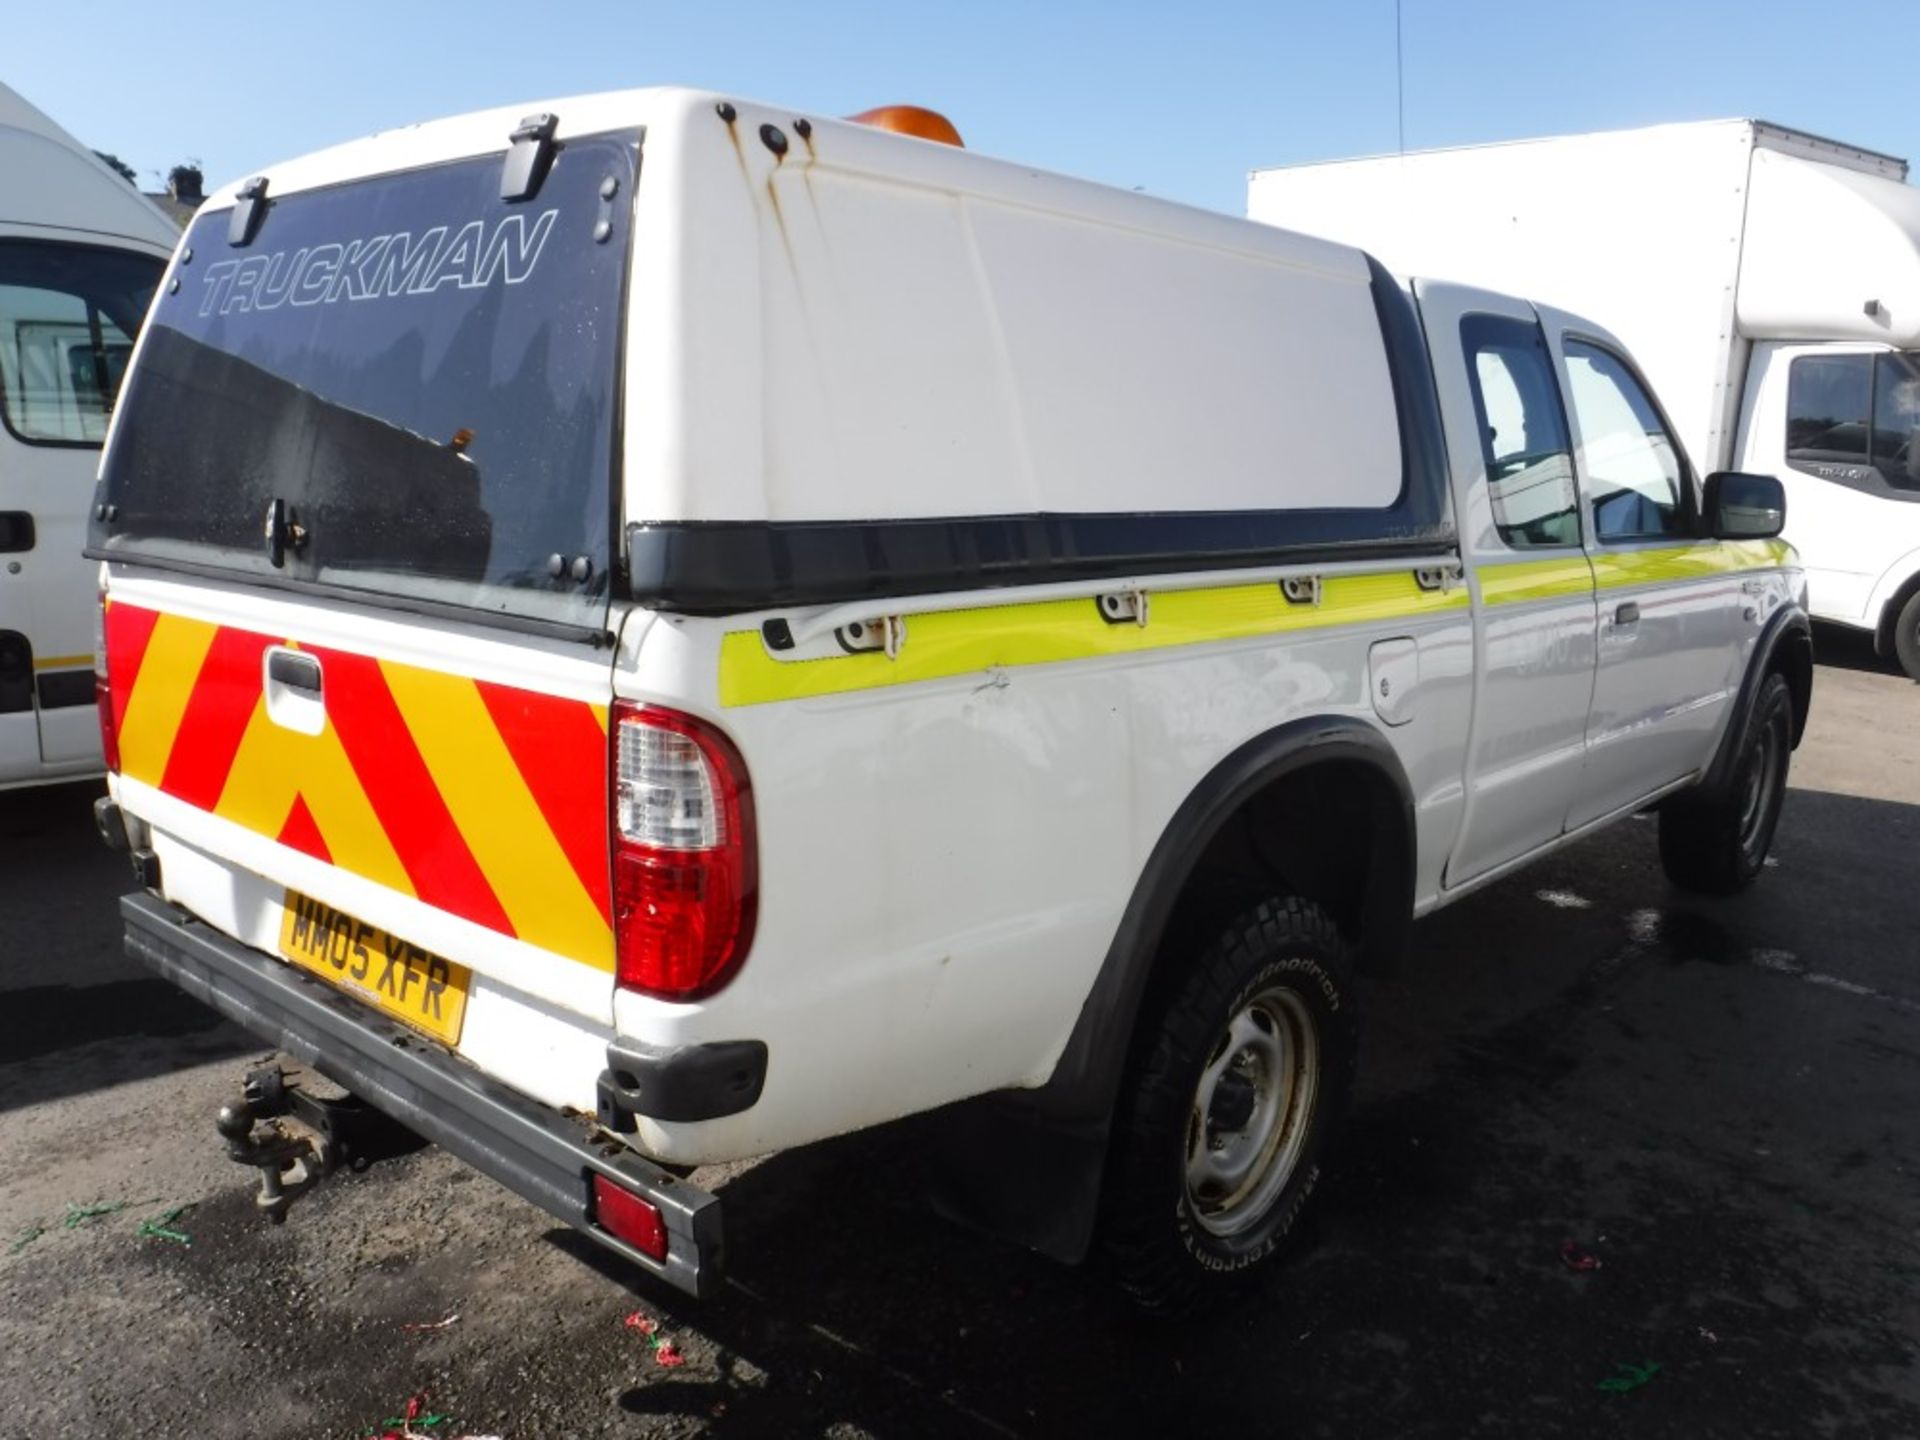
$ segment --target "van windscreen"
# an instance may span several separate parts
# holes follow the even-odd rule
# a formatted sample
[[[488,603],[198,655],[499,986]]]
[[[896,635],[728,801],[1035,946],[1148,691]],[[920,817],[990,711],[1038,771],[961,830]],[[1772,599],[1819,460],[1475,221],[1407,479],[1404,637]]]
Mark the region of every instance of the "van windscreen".
[[[253,580],[355,591],[595,629],[605,626],[612,527],[617,351],[638,142],[629,134],[566,141],[532,199],[502,202],[500,154],[272,198],[249,244],[229,244],[230,209],[196,219],[170,285],[157,299],[127,382],[102,473],[109,522],[96,522],[93,550],[109,559],[207,567]]]

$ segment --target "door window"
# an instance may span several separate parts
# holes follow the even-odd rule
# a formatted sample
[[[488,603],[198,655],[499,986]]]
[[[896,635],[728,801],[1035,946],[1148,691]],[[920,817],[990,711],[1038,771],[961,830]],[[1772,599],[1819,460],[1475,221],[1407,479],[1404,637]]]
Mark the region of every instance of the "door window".
[[[52,243],[0,240],[0,419],[15,437],[28,443],[98,445],[103,439],[135,336],[163,269],[159,260],[129,252]]]
[[[1515,549],[1578,546],[1580,541],[1577,499],[1565,421],[1544,340],[1537,324],[1496,316],[1471,315],[1462,320],[1462,341],[1466,354],[1494,523],[1504,543]]]
[[[1681,454],[1643,386],[1619,358],[1592,344],[1569,340],[1565,346],[1571,405],[1580,430],[1580,458],[1595,535],[1603,543],[1682,536],[1689,532]]]
[[[1912,498],[1920,489],[1920,355],[1907,353],[1806,355],[1793,360],[1789,374],[1786,458],[1792,468],[1834,482],[1882,494],[1900,492],[1899,498]]]

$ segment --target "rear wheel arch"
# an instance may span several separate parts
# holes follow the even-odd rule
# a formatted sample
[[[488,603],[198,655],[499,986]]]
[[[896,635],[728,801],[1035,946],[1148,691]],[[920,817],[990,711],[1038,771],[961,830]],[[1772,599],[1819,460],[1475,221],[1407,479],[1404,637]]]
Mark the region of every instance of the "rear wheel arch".
[[[1071,1262],[1085,1257],[1094,1231],[1114,1103],[1131,1054],[1146,1034],[1156,986],[1177,975],[1181,948],[1168,943],[1182,922],[1211,903],[1205,889],[1220,880],[1222,909],[1251,890],[1231,883],[1241,866],[1262,856],[1276,873],[1265,884],[1318,902],[1360,947],[1364,963],[1384,963],[1403,949],[1411,923],[1416,840],[1411,789],[1392,746],[1377,728],[1350,716],[1321,716],[1288,722],[1241,745],[1193,788],[1155,844],[1052,1076],[1037,1090],[1000,1092],[947,1111],[945,1155],[936,1184],[936,1202],[948,1215]],[[1327,853],[1320,870],[1341,877],[1340,864],[1365,842],[1365,883],[1315,896],[1321,876],[1286,876],[1284,868],[1315,848]],[[1321,827],[1302,826],[1315,845],[1293,845],[1258,822],[1307,797],[1319,800]],[[1212,933],[1200,924],[1195,939]]]

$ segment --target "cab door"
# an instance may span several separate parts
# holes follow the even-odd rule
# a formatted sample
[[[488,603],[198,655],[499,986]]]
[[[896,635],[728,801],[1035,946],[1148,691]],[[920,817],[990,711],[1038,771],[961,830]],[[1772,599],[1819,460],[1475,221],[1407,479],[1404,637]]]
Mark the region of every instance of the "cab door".
[[[1617,340],[1582,321],[1545,309],[1541,314],[1554,348],[1573,432],[1587,547],[1595,578],[1598,619],[1598,661],[1587,733],[1585,770],[1567,821],[1570,829],[1625,808],[1706,765],[1740,680],[1741,577],[1724,545],[1698,538],[1698,498],[1690,465],[1657,403]]]
[[[1466,796],[1462,828],[1444,878],[1450,888],[1497,868],[1559,837],[1581,777],[1595,665],[1596,618],[1593,576],[1583,543],[1570,437],[1550,349],[1533,307],[1511,298],[1456,286],[1423,282],[1416,288],[1439,386],[1466,576],[1475,600],[1475,703],[1464,778]]]

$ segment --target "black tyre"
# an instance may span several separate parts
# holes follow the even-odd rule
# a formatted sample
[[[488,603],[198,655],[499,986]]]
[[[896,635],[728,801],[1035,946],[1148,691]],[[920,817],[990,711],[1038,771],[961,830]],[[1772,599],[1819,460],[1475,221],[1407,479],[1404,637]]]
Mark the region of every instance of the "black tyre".
[[[1120,1101],[1103,1203],[1101,1250],[1119,1283],[1144,1309],[1173,1317],[1227,1296],[1283,1247],[1319,1180],[1323,1151],[1349,1096],[1359,1039],[1350,947],[1318,907],[1297,899],[1267,899],[1244,911],[1223,928],[1173,986],[1141,1040]]]
[[[1916,592],[1904,605],[1895,623],[1894,638],[1896,656],[1905,674],[1920,682],[1920,592]]]
[[[1764,679],[1728,784],[1723,789],[1682,793],[1660,810],[1659,847],[1664,871],[1677,887],[1698,893],[1725,896],[1744,890],[1761,871],[1776,828],[1786,787],[1792,738],[1792,699],[1784,677],[1774,672]]]

